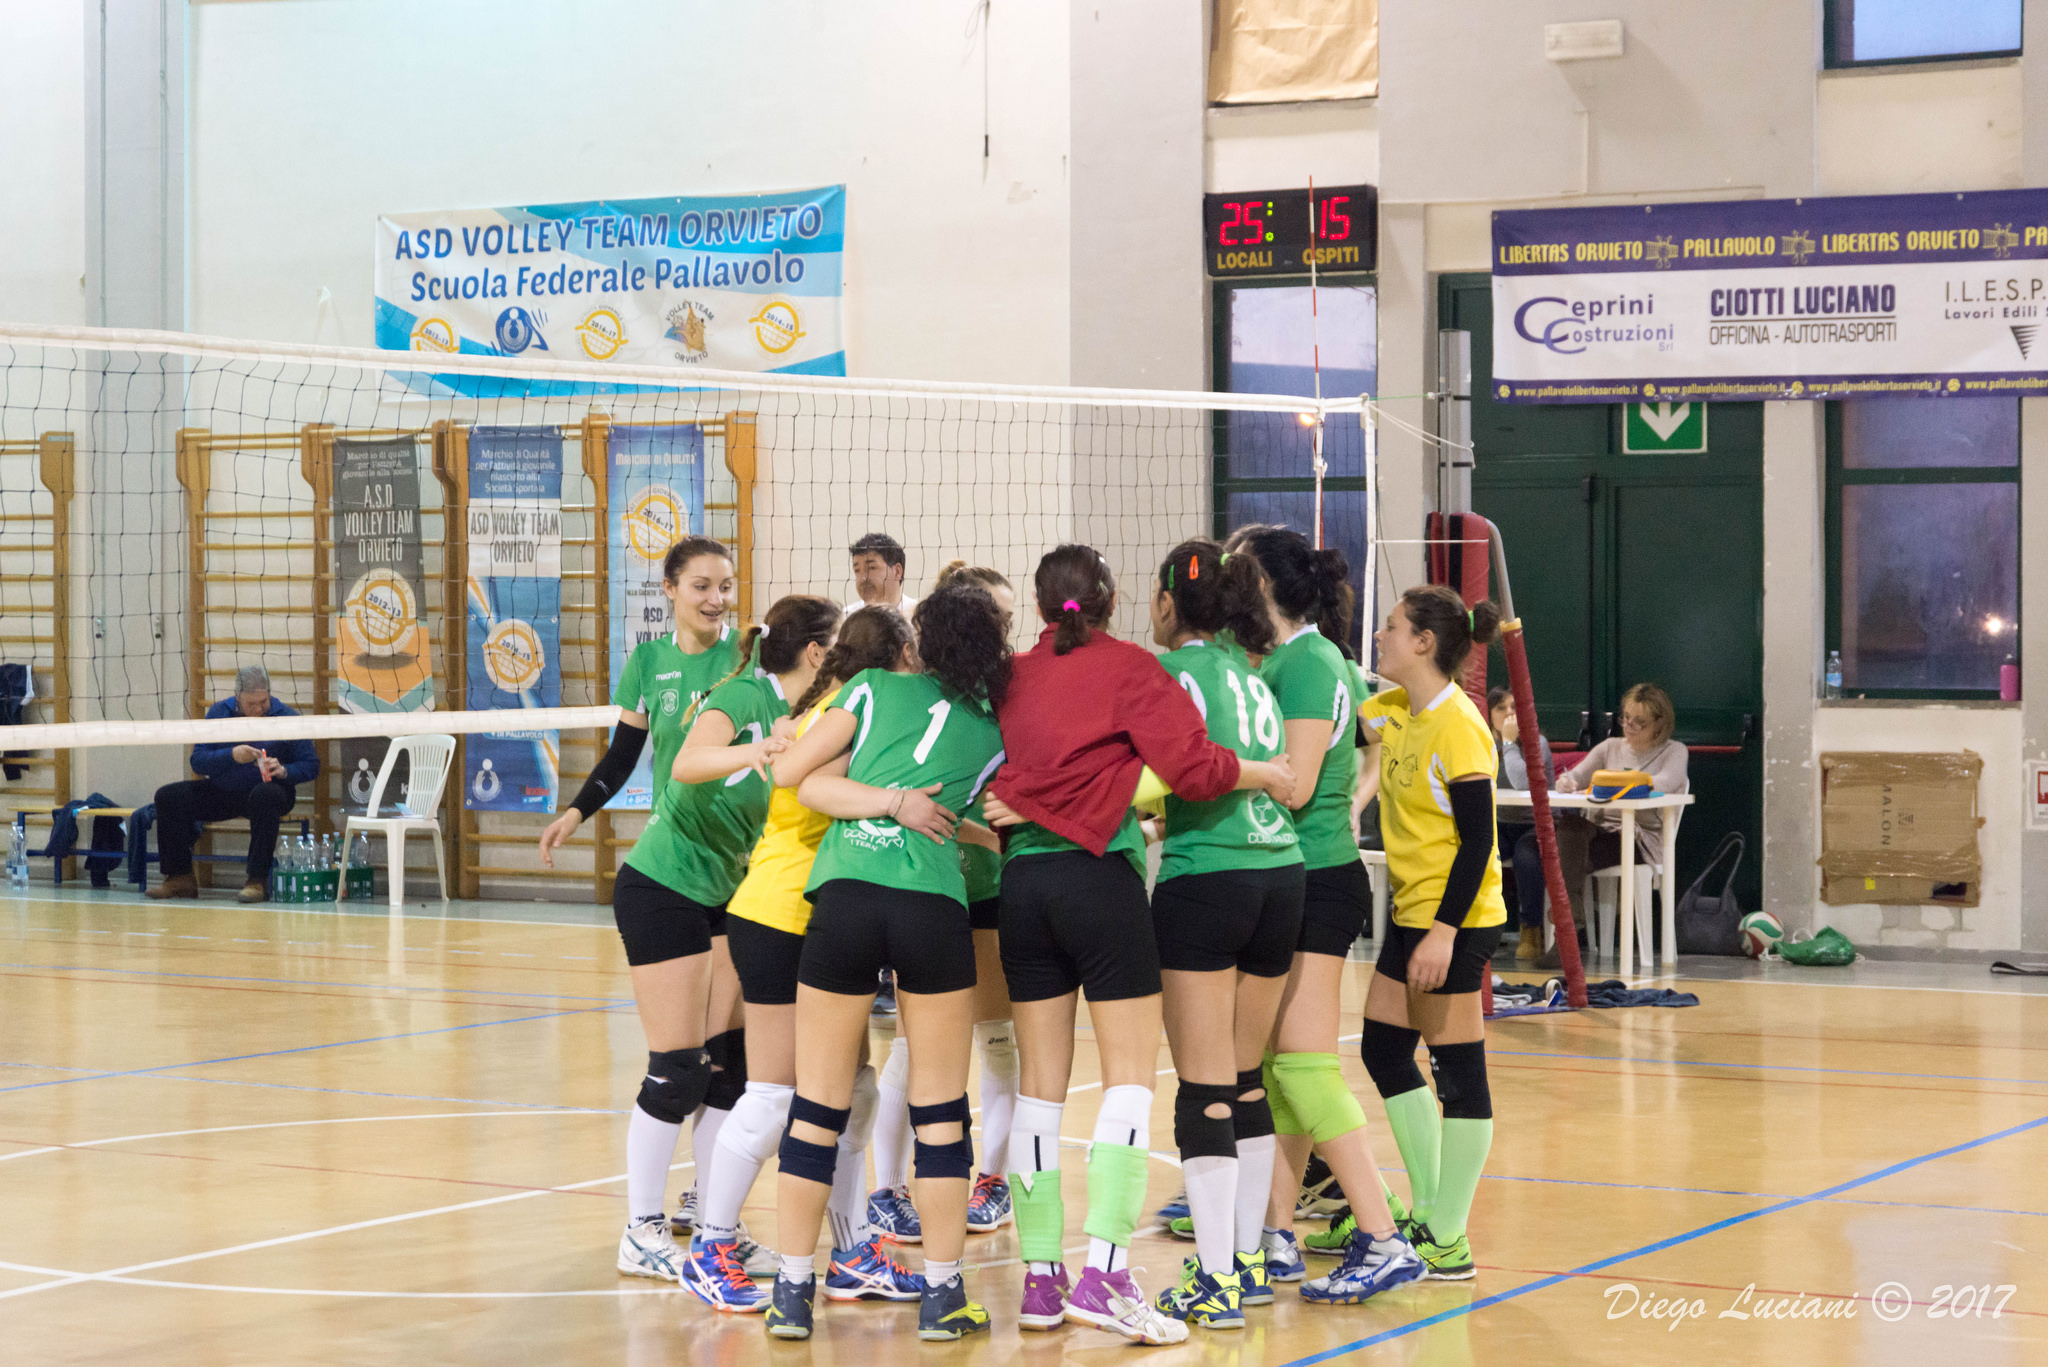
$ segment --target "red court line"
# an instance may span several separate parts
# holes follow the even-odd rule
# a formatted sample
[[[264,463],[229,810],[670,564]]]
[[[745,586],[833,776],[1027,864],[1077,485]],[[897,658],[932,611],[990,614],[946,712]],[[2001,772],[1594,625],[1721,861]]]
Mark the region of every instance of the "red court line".
[[[1742,1292],[1745,1287],[1678,1279],[1623,1275],[1610,1273],[1577,1273],[1565,1270],[1515,1268],[1502,1265],[1476,1264],[1485,1270],[1535,1276],[1552,1276],[1575,1280],[1596,1280],[1661,1285],[1704,1290],[1709,1289],[1734,1293]],[[1824,1293],[1808,1291],[1804,1293],[1806,1301],[1841,1301],[1870,1302],[1871,1296],[1857,1293]],[[1766,1298],[1791,1298],[1801,1295],[1799,1291],[1754,1287],[1754,1295]],[[2048,1312],[2006,1309],[2000,1315],[2020,1315],[2037,1318],[2048,1318]],[[1932,1302],[1912,1300],[1908,1304],[1918,1307],[1931,1307]],[[1767,1322],[1781,1322],[1774,1317]],[[1634,1316],[1619,1316],[1625,1320]]]
[[[1971,1097],[2006,1096],[2023,1098],[2038,1103],[2042,1098],[2039,1092],[2024,1093],[1964,1087],[1946,1088],[1899,1084],[1864,1083],[1829,1081],[1816,1078],[1766,1076],[1727,1076],[1704,1072],[1671,1073],[1634,1071],[1608,1071],[1557,1065],[1510,1064],[1490,1055],[1486,1064],[1491,1069],[1584,1073],[1604,1078],[1633,1077],[1769,1085],[1815,1086],[1886,1090],[1905,1090]],[[1740,1067],[1736,1065],[1707,1064],[1700,1067]]]
[[[585,1190],[567,1190],[555,1187],[430,1175],[349,1169],[312,1165],[283,1163],[259,1159],[231,1158],[135,1149],[129,1146],[77,1145],[52,1142],[33,1143],[14,1139],[4,1139],[9,1143],[20,1143],[36,1148],[56,1148],[70,1151],[118,1156],[125,1154],[194,1162],[263,1167],[275,1169],[481,1187],[520,1191],[541,1191],[611,1200],[623,1199],[623,1194],[617,1195]]]
[[[442,1004],[514,1010],[531,1010],[532,1003],[515,1004],[424,998],[409,994],[401,998],[351,994],[303,989],[265,988],[144,979],[102,979],[73,974],[40,974],[0,970],[0,977],[67,982],[79,982],[161,989],[167,987],[194,990],[226,991],[295,996],[326,997],[348,1000],[383,1002],[398,1000],[428,1004]]]
[[[622,965],[619,969],[576,969],[535,966],[457,963],[451,960],[407,959],[407,967],[459,967],[543,973],[580,974],[617,978],[627,976],[627,967]],[[159,953],[167,951],[274,959],[290,950],[255,951],[173,944],[146,948]],[[386,965],[389,955],[381,957],[299,953],[294,956],[309,961]],[[58,945],[86,949],[105,950],[114,947],[110,942],[44,941],[16,937],[14,942],[21,945]]]

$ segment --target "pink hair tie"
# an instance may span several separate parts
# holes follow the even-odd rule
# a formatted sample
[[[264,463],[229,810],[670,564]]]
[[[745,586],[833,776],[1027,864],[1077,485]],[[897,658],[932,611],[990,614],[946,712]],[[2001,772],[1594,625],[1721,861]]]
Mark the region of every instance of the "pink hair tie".
[[[1074,599],[1068,599],[1063,604],[1064,611],[1080,611],[1079,605]]]

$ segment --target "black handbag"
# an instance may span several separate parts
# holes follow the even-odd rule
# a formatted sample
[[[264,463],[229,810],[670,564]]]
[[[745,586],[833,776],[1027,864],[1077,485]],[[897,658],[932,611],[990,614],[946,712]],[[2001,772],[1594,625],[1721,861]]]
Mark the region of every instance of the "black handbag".
[[[1720,841],[1702,871],[1680,897],[1676,907],[1677,952],[1684,954],[1739,956],[1743,953],[1739,925],[1744,914],[1733,887],[1747,843],[1740,832],[1730,832]],[[1729,864],[1718,894],[1710,895],[1704,890],[1710,878],[1725,859]]]

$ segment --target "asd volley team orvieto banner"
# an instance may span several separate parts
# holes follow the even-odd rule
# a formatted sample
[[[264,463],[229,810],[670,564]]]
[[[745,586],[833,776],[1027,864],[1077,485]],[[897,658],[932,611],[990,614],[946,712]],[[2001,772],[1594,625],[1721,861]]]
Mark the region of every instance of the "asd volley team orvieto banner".
[[[415,436],[382,438],[340,437],[333,445],[331,527],[336,583],[343,587],[335,627],[338,661],[337,702],[347,712],[420,712],[435,707],[433,658],[423,615],[424,593],[420,515],[419,455]],[[340,741],[339,757],[345,777],[345,806],[357,812],[365,807],[389,742],[380,737]],[[385,793],[386,803],[400,802],[408,775],[402,761]]]
[[[375,344],[384,349],[824,375],[846,374],[842,319],[843,186],[746,196],[654,198],[399,214],[379,217],[375,277]],[[438,374],[433,382],[459,392],[503,389],[504,381]],[[526,391],[591,390],[591,386],[529,383]]]
[[[611,526],[608,532],[611,678],[622,677],[628,657],[637,646],[674,630],[671,606],[662,591],[664,561],[669,548],[682,537],[705,532],[705,483],[703,430],[695,425],[617,426],[610,429],[607,480]],[[647,810],[651,805],[651,747],[645,745],[628,783],[605,805],[614,810]]]
[[[2048,190],[1504,211],[1493,214],[1493,398],[1508,403],[1584,403],[2048,394],[2048,340],[2040,328],[2048,297]]]
[[[560,706],[561,518],[563,439],[557,427],[479,427],[471,430],[468,522],[466,707],[475,710],[550,708]],[[465,801],[470,810],[554,812],[559,784],[559,739],[557,731],[508,730],[470,735],[465,746]]]

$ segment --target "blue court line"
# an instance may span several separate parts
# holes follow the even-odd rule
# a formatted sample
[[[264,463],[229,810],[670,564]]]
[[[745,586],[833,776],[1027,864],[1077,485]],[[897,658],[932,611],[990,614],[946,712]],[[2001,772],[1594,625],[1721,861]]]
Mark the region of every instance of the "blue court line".
[[[199,1077],[176,1074],[155,1074],[163,1079],[220,1085],[288,1090],[338,1095],[465,1104],[484,1106],[559,1111],[588,1112],[598,1114],[627,1114],[622,1110],[574,1106],[565,1104],[533,1103],[500,1100],[385,1092],[232,1079]],[[97,1070],[57,1065],[0,1060],[0,1068],[52,1071],[102,1076]]]
[[[1517,1287],[1356,1341],[1285,1363],[1279,1367],[1308,1367],[1412,1334],[1421,1330],[1626,1262],[1672,1248],[1756,1219],[1837,1196],[1936,1160],[1950,1157],[2048,1125],[2048,1115],[1980,1138],[1895,1163],[1874,1172],[1805,1196],[1793,1197],[1754,1211],[1728,1217],[1641,1247],[1591,1262],[1564,1273],[1551,1274]]]
[[[1488,1045],[1488,1056],[1516,1056],[1584,1062],[1595,1061],[1757,1071],[1787,1071],[1803,1073],[1933,1080],[1963,1081],[2048,1086],[2048,1079],[2028,1079],[1949,1074],[1885,1071],[1776,1064],[1696,1060],[1498,1049]]]
[[[0,1094],[112,1078],[148,1075],[181,1069],[295,1054],[493,1027],[508,1024],[524,1023],[618,1009],[614,1007],[594,1007],[546,1013],[533,1016],[481,1022],[305,1046],[137,1069],[102,1072],[79,1077],[55,1079],[0,1088]]]
[[[143,977],[255,983],[316,987],[343,987],[413,993],[434,992],[495,996],[524,997],[546,1000],[592,1001],[623,1005],[633,999],[601,994],[563,994],[526,992],[510,989],[479,988],[475,989],[447,986],[417,986],[383,983],[366,983],[332,980],[300,980],[253,976],[183,973],[154,970],[136,970],[82,965],[0,962],[0,968],[40,969],[59,972],[93,972]]]

